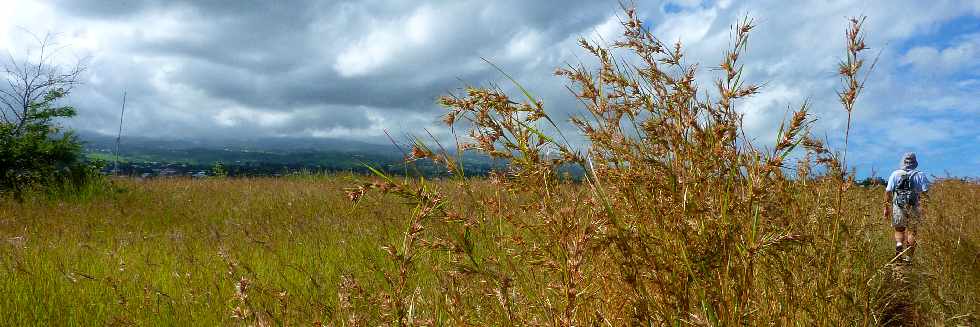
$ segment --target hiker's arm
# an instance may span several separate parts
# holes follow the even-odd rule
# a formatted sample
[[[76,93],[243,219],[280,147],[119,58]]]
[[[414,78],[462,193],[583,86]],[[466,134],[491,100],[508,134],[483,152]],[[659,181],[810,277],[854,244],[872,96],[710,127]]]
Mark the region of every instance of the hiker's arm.
[[[890,220],[892,207],[892,192],[885,191],[885,199],[883,216],[886,220]]]
[[[892,200],[893,195],[892,192],[895,187],[895,174],[894,172],[888,177],[885,189],[885,199],[883,211],[883,216],[887,222],[891,220]]]
[[[918,200],[920,218],[925,216],[922,214],[925,212],[925,208],[928,201],[930,188],[929,188],[931,181],[923,174],[919,174],[921,175],[919,183],[921,185],[920,187],[919,202]]]

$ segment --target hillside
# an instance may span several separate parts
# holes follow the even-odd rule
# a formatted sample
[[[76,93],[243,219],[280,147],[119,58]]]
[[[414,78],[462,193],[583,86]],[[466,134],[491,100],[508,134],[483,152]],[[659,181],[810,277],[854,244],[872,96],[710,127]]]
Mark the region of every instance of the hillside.
[[[407,168],[403,163],[405,156],[398,147],[408,150],[407,146],[390,144],[384,145],[348,140],[321,138],[276,138],[208,140],[204,139],[159,139],[140,137],[124,137],[120,146],[120,175],[188,175],[202,172],[209,174],[216,163],[221,162],[232,176],[269,176],[286,174],[299,171],[336,172],[341,171],[368,172],[367,165],[396,173],[417,169],[428,175],[439,175],[440,171],[427,161],[417,162],[414,168]],[[111,170],[114,157],[115,137],[92,133],[80,133],[79,138],[84,141],[86,154],[90,158],[110,162],[105,171]],[[494,165],[487,157],[469,153],[464,156],[464,161],[474,174],[484,173]]]

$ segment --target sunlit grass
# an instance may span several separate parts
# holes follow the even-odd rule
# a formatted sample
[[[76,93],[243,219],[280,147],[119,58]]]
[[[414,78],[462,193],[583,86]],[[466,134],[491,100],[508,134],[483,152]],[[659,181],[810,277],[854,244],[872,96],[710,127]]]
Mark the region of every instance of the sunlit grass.
[[[342,323],[354,312],[358,318],[383,316],[369,297],[386,289],[381,272],[395,269],[380,247],[400,241],[404,218],[411,213],[393,198],[366,195],[355,208],[344,197],[343,188],[351,183],[348,176],[335,176],[304,179],[116,180],[116,184],[127,191],[86,201],[56,201],[40,198],[21,203],[6,200],[0,203],[0,263],[0,311],[5,325],[99,325],[117,322],[143,324],[214,325],[233,323],[235,284],[243,278],[249,279],[248,306],[262,321],[305,325],[317,321]],[[980,262],[977,251],[980,229],[972,218],[980,209],[980,185],[946,180],[935,187],[927,208],[927,221],[921,233],[922,244],[915,257],[913,300],[922,321],[943,324],[974,322],[980,309]],[[841,278],[829,297],[860,297],[871,302],[871,313],[884,313],[890,270],[886,266],[892,253],[887,222],[878,216],[881,189],[851,189],[848,198],[848,247],[840,253],[842,265],[833,269]],[[859,316],[865,307],[842,308],[829,305],[841,299],[824,299],[814,278],[822,267],[814,249],[801,245],[756,276],[759,313],[805,310],[779,321],[779,325],[818,321],[819,315],[841,318]],[[425,251],[409,281],[416,306],[413,315],[451,322],[436,271],[452,270],[451,260],[440,251]],[[533,260],[517,256],[504,268],[529,304],[550,296],[551,276],[536,271],[542,267],[522,266]],[[473,232],[481,258],[513,256],[507,249],[492,247],[499,235],[535,236],[514,231],[512,225],[487,216],[484,227]],[[595,257],[593,276],[586,292],[612,285],[603,280],[608,258]],[[586,299],[585,312],[615,313],[618,308],[604,304],[609,299]],[[340,285],[354,280],[365,293],[341,304],[338,296],[352,292]],[[503,324],[506,319],[496,309],[487,308],[482,323]],[[477,181],[478,198],[495,199],[495,186]],[[500,206],[500,213],[521,212],[510,200]],[[470,304],[495,305],[494,294],[487,299],[469,299]],[[457,189],[450,183],[436,183],[435,188],[446,192]],[[546,316],[548,309],[531,307],[520,310]],[[816,225],[802,233],[818,236],[820,226]],[[566,196],[573,196],[578,185],[569,185]],[[476,284],[467,286],[477,291],[488,286]],[[430,229],[449,228],[434,223]],[[460,305],[456,311],[473,309]]]

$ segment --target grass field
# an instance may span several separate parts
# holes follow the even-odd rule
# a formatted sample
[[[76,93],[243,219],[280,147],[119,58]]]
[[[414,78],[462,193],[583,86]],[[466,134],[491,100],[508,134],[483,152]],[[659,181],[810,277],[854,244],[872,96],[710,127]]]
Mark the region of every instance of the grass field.
[[[410,210],[390,197],[367,196],[355,207],[343,195],[351,177],[333,176],[297,179],[115,180],[121,192],[78,201],[34,199],[21,203],[0,201],[0,263],[0,309],[3,325],[93,325],[118,324],[161,325],[222,325],[236,322],[235,309],[248,310],[253,322],[307,326],[314,322],[373,325],[383,321],[382,306],[369,296],[389,290],[382,274],[396,269],[380,247],[401,240]],[[764,292],[794,292],[788,303],[753,302],[749,315],[759,309],[757,323],[776,318],[765,313],[792,313],[784,323],[807,325],[817,322],[849,324],[849,319],[868,313],[883,318],[892,300],[886,282],[892,272],[887,264],[893,252],[889,228],[879,214],[880,190],[851,189],[847,216],[851,248],[838,253],[849,266],[830,267],[844,280],[829,290],[811,281],[810,266],[823,258],[808,256],[808,245],[798,244],[781,263],[793,281],[784,284],[760,273],[754,277]],[[909,306],[926,325],[975,325],[980,307],[980,259],[977,251],[980,229],[974,217],[980,210],[980,185],[945,180],[936,186],[928,206],[921,244],[909,274],[912,282]],[[409,282],[416,320],[454,324],[440,278],[452,261],[439,251],[424,249]],[[548,325],[548,310],[533,307],[550,298],[551,278],[530,263],[535,259],[518,256],[506,270],[524,298],[526,317]],[[497,229],[513,225],[488,221],[473,235],[482,258],[510,256],[507,248],[492,248]],[[475,311],[470,324],[506,324],[506,316],[499,311],[499,305],[479,296],[485,310],[473,303],[456,308]],[[601,312],[616,313],[602,298],[584,298],[583,318]],[[592,261],[586,293],[603,287],[604,264]],[[493,199],[494,186],[481,182],[478,198]],[[244,277],[248,282],[244,302],[235,292]],[[488,291],[494,288],[477,281],[467,287]],[[839,307],[844,302],[860,304],[870,300],[869,306]],[[444,181],[435,187],[448,190],[455,184]],[[504,205],[501,211],[522,212],[520,208]]]
[[[436,140],[415,142],[407,160],[425,159],[454,176],[440,181],[388,176],[377,170],[370,176],[300,176],[284,178],[116,180],[107,188],[89,187],[69,196],[26,195],[22,200],[0,199],[0,323],[7,325],[302,325],[367,326],[461,325],[478,326],[770,325],[829,326],[912,325],[977,325],[980,312],[980,184],[950,178],[937,180],[925,199],[919,245],[911,265],[896,263],[889,221],[883,217],[883,187],[859,188],[848,168],[847,149],[852,113],[873,63],[864,63],[863,17],[852,19],[845,33],[846,48],[837,68],[842,84],[837,94],[848,119],[836,150],[811,135],[809,105],[804,101],[779,128],[771,146],[747,136],[736,104],[761,90],[743,78],[741,61],[753,23],[747,18],[732,28],[731,48],[725,52],[714,83],[697,83],[697,66],[684,63],[681,45],[665,45],[651,34],[628,6],[622,16],[623,37],[608,46],[585,40],[579,42],[596,66],[572,65],[557,70],[584,111],[570,120],[588,142],[584,149],[573,147],[539,99],[513,79],[514,100],[501,89],[471,87],[439,99],[447,111],[442,120],[462,137],[451,151]],[[468,178],[459,156],[464,150],[477,151],[509,164],[484,178]],[[583,173],[574,179],[563,173],[570,166]]]

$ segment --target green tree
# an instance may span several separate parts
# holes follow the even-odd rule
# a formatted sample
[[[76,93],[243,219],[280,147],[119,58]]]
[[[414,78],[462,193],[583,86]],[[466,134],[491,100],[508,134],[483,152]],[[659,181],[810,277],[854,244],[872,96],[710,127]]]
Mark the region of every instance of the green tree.
[[[227,169],[224,164],[220,161],[216,161],[211,169],[214,176],[219,178],[228,176],[228,172]]]
[[[7,59],[0,67],[3,74],[0,78],[7,83],[0,84],[0,173],[0,191],[12,191],[17,194],[30,187],[50,185],[63,182],[79,182],[92,173],[92,168],[82,162],[80,142],[72,132],[61,126],[60,121],[75,116],[76,112],[72,106],[64,104],[63,100],[79,82],[79,78],[85,68],[80,60],[73,67],[55,63],[56,44],[49,33],[43,39],[35,37],[39,45],[35,56],[29,53],[19,60],[8,52]]]

